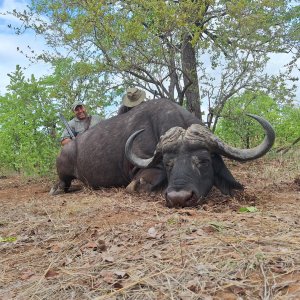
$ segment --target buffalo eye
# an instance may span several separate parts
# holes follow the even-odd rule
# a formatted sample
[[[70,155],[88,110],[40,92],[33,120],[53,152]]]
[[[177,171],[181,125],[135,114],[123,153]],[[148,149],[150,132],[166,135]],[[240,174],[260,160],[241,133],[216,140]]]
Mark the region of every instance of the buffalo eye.
[[[168,170],[166,171],[171,171],[172,167],[173,169],[174,164],[174,160],[170,160],[172,159],[166,161],[164,162],[165,168]]]
[[[193,162],[196,166],[198,168],[208,167],[210,163],[210,160],[205,158],[200,158],[196,156],[193,156],[192,159]]]

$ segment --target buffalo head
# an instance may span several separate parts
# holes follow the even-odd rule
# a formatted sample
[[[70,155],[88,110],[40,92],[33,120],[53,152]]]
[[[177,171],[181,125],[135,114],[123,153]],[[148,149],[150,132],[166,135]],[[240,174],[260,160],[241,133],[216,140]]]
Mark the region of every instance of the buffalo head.
[[[201,204],[202,200],[209,192],[214,185],[218,188],[225,194],[231,194],[233,189],[242,189],[243,187],[240,183],[235,180],[223,161],[222,156],[239,161],[249,161],[263,156],[273,145],[275,138],[275,133],[270,123],[257,115],[249,115],[261,124],[265,131],[266,135],[262,143],[254,148],[250,149],[237,149],[226,144],[213,134],[209,129],[202,125],[198,124],[191,125],[187,130],[180,127],[174,127],[167,131],[160,139],[153,156],[151,158],[145,159],[138,157],[132,150],[133,143],[135,139],[143,130],[139,130],[132,134],[128,139],[125,148],[125,153],[128,160],[139,168],[148,168],[159,164],[163,164],[167,175],[167,186],[165,192],[166,203],[168,207],[177,207],[194,206]]]

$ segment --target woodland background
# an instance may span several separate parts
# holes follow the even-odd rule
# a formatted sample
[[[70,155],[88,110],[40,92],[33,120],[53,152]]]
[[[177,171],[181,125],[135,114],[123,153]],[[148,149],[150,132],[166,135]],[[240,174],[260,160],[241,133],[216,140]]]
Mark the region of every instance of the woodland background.
[[[164,97],[181,105],[196,115],[220,137],[236,147],[251,147],[263,138],[261,129],[248,118],[245,113],[259,114],[269,120],[274,127],[277,137],[272,153],[289,146],[300,137],[300,105],[295,93],[298,82],[299,62],[300,8],[295,1],[270,0],[254,1],[237,0],[203,1],[198,0],[176,1],[151,0],[125,1],[104,1],[36,0],[31,2],[27,10],[6,12],[17,17],[23,24],[19,27],[11,28],[18,36],[33,30],[37,36],[42,36],[47,42],[47,51],[41,54],[35,54],[34,45],[28,45],[30,55],[26,54],[32,63],[43,61],[52,64],[52,74],[36,78],[34,74],[26,79],[21,66],[17,65],[15,71],[9,74],[10,82],[4,95],[0,95],[0,173],[5,174],[15,172],[26,175],[44,176],[53,174],[55,158],[60,149],[59,138],[62,128],[58,115],[60,111],[68,118],[73,117],[69,106],[76,100],[84,101],[91,112],[107,118],[112,116],[117,109],[122,95],[128,87],[136,86],[146,90],[148,99]],[[266,68],[270,57],[277,53],[291,53],[291,59],[284,72],[278,75],[268,74]]]
[[[9,75],[10,81],[5,92],[0,97],[0,299],[78,299],[141,300],[148,299],[171,300],[236,300],[241,299],[262,300],[285,300],[300,299],[300,229],[299,225],[300,177],[300,100],[297,92],[299,68],[300,7],[296,1],[266,0],[234,0],[230,1],[196,0],[175,1],[149,0],[112,1],[90,0],[33,0],[26,11],[9,11],[6,15],[18,17],[22,25],[9,27],[21,38],[32,32],[47,42],[47,51],[41,54],[33,43],[19,44],[19,50],[34,64],[49,63],[52,67],[51,73],[40,77],[36,73],[28,78],[21,63]],[[225,160],[231,172],[246,188],[229,198],[213,188],[201,206],[194,208],[166,209],[163,195],[129,194],[122,188],[105,188],[93,190],[75,181],[71,191],[54,197],[48,194],[55,177],[55,158],[61,148],[59,138],[63,128],[58,116],[60,111],[67,119],[72,117],[70,106],[76,100],[83,100],[91,111],[109,119],[115,113],[127,88],[136,86],[146,90],[148,99],[164,97],[176,102],[195,114],[226,142],[238,147],[251,147],[263,140],[261,128],[244,114],[251,113],[261,115],[271,122],[276,132],[276,143],[269,153],[260,159],[243,164]],[[290,56],[290,61],[276,74],[270,72],[268,67],[273,60],[284,55]]]

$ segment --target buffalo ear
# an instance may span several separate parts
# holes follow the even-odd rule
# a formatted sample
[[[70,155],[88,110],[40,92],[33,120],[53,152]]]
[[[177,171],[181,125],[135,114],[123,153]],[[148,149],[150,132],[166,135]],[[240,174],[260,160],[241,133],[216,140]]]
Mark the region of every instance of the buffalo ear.
[[[223,194],[228,195],[232,195],[232,191],[235,189],[239,189],[239,190],[243,189],[243,185],[241,184],[237,181],[235,179],[225,164],[221,156],[215,153],[212,157],[212,161],[214,172],[214,184]]]

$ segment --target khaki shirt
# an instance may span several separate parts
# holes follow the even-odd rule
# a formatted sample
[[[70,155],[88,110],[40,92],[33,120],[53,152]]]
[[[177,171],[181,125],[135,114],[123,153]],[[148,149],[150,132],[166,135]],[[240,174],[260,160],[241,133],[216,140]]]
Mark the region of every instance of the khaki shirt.
[[[88,126],[87,121],[88,123],[88,118],[84,119],[85,120],[80,120],[76,117],[74,118],[70,121],[68,123],[70,126],[75,136],[75,138],[78,134],[83,132],[92,127],[101,121],[101,119],[99,116],[95,115],[94,114],[91,118],[90,126],[87,129],[86,127]],[[67,138],[71,138],[71,137],[66,128],[65,128],[61,136],[61,141]]]

